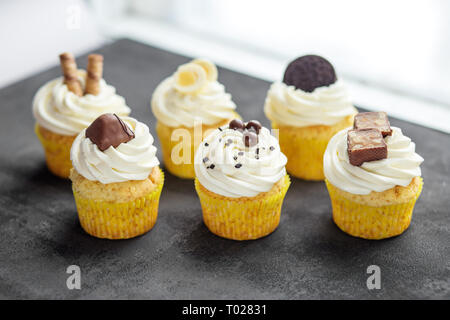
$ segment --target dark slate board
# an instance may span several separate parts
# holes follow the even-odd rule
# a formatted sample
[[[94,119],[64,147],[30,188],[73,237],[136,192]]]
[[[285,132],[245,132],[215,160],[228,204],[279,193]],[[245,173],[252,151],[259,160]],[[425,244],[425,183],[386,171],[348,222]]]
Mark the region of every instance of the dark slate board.
[[[312,183],[294,179],[285,199],[280,226],[272,235],[256,241],[238,242],[222,239],[209,232],[202,222],[200,205],[191,181],[177,179],[166,172],[166,180],[161,199],[158,222],[152,231],[136,239],[119,241],[100,240],[89,236],[79,226],[70,183],[52,176],[46,169],[42,148],[34,134],[31,104],[34,93],[44,83],[60,74],[59,66],[0,90],[1,118],[0,153],[0,298],[59,298],[238,299],[395,298],[450,298],[450,229],[449,225],[450,191],[450,135],[393,119],[392,124],[401,127],[417,144],[417,152],[426,158],[423,166],[424,190],[416,206],[411,227],[402,236],[382,241],[370,241],[354,238],[343,233],[332,223],[330,202],[324,183]],[[150,126],[153,134],[155,121],[149,106],[150,97],[157,84],[189,59],[128,40],[120,40],[99,50],[105,57],[105,78],[118,89],[133,109],[133,115]],[[269,124],[263,114],[263,103],[270,83],[220,68],[220,80],[232,94],[244,119],[259,119],[265,126]],[[66,286],[66,268],[73,264],[80,266],[82,274],[82,290],[68,290]],[[374,264],[381,267],[382,289],[369,291],[366,286],[366,268]],[[80,66],[86,66],[86,55],[77,60]]]

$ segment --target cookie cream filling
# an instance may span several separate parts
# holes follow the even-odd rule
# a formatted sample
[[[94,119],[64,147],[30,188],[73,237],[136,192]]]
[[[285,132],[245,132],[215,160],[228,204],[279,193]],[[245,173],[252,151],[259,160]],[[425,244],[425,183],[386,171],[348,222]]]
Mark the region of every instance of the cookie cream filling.
[[[194,165],[196,176],[200,183],[211,192],[227,197],[235,198],[256,196],[260,193],[269,191],[281,179],[286,175],[285,166],[288,160],[280,150],[278,141],[267,128],[261,128],[258,135],[257,143],[250,146],[246,145],[244,132],[225,126],[213,131],[202,143],[197,150]]]
[[[102,79],[100,81],[100,91],[98,95],[87,94],[82,96],[78,96],[69,90],[62,76],[47,83],[39,89],[34,98],[33,103],[33,113],[36,120],[40,126],[59,134],[72,136],[76,135],[86,128],[100,115],[106,113],[115,113],[120,116],[128,116],[131,110],[126,104],[125,99],[117,94],[116,90],[113,86],[109,85]],[[86,72],[80,69],[79,74],[79,80],[83,89],[85,86]]]
[[[134,133],[134,138],[125,143],[122,143],[115,148],[111,146],[104,151],[100,151],[97,145],[93,143],[90,139],[86,137],[85,129],[77,136],[72,146],[70,155],[73,166],[77,172],[87,179],[93,181],[98,181],[104,184],[134,180],[144,180],[149,176],[153,168],[159,164],[156,154],[157,149],[153,144],[154,140],[147,125],[129,117],[122,117],[122,119]]]
[[[347,150],[347,133],[349,128],[343,130],[337,133],[329,142],[324,155],[324,173],[327,180],[336,187],[353,194],[366,195],[373,191],[380,192],[387,190],[396,186],[408,186],[414,177],[421,177],[421,171],[420,166],[424,159],[415,152],[415,143],[409,138],[403,134],[400,128],[392,127],[392,136],[388,136],[384,138],[388,150],[387,159],[365,162],[360,166],[355,166],[350,164]]]
[[[306,92],[293,86],[289,86],[281,82],[276,82],[272,84],[265,101],[264,111],[267,117],[272,121],[280,125],[299,127],[303,127],[317,125],[324,125],[331,126],[342,121],[348,116],[358,113],[351,101],[348,93],[342,81],[339,80],[333,84],[317,88],[312,92]]]

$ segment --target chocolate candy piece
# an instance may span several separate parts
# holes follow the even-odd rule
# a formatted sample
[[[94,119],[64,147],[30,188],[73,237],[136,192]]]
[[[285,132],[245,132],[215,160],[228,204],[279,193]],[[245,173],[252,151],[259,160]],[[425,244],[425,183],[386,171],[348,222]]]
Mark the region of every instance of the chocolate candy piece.
[[[307,55],[298,58],[290,63],[286,69],[283,81],[285,84],[294,86],[298,89],[308,92],[313,92],[317,87],[328,86],[336,82],[337,78],[333,67],[329,61],[317,55]]]
[[[387,158],[387,146],[380,131],[377,129],[361,129],[357,130],[349,130],[347,136],[347,145],[349,160],[351,164],[355,166],[359,166],[365,162],[379,160]]]
[[[245,133],[244,131],[243,137],[244,143],[246,147],[251,147],[257,144],[258,142],[258,136],[255,132],[251,131],[246,131]]]
[[[255,120],[251,120],[246,124],[245,128],[250,131],[252,130],[256,132],[258,134],[262,127],[262,126],[259,121]]]
[[[129,141],[135,137],[133,131],[115,114],[106,113],[100,116],[95,120],[91,124],[85,131],[85,136],[91,140],[95,144],[96,144],[101,151],[105,151],[107,149],[111,146],[115,148],[119,146],[121,143],[125,143]]]
[[[380,130],[383,136],[384,137],[388,135],[392,135],[392,129],[391,129],[387,114],[386,112],[366,112],[364,113],[359,113],[355,116],[354,123],[354,129],[376,129]]]
[[[243,130],[245,127],[244,123],[239,119],[232,119],[234,120],[230,121],[229,126],[230,129],[239,130]]]

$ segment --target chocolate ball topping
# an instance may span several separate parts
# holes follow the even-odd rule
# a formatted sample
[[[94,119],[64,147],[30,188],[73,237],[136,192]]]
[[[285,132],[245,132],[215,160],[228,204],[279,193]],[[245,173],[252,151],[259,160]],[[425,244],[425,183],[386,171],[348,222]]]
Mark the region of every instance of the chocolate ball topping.
[[[125,143],[129,141],[135,137],[133,131],[115,114],[106,113],[100,116],[95,120],[91,124],[85,131],[85,136],[91,140],[99,149],[99,150],[104,151],[111,146],[115,148],[119,146],[121,143]]]
[[[244,143],[246,147],[250,147],[255,146],[258,142],[258,136],[255,132],[251,131],[245,131],[243,135]]]
[[[307,92],[313,92],[317,87],[328,86],[336,82],[337,78],[336,77],[335,71],[331,63],[322,57],[315,55],[306,55],[296,59],[289,64],[285,72],[283,82],[288,85],[293,86]]]
[[[239,119],[233,119],[229,124],[229,128],[235,130],[243,130],[245,127],[244,123]]]
[[[256,120],[252,120],[248,122],[247,123],[245,127],[245,128],[250,131],[253,130],[257,133],[255,134],[259,134],[260,130],[261,130],[262,126],[260,122]]]

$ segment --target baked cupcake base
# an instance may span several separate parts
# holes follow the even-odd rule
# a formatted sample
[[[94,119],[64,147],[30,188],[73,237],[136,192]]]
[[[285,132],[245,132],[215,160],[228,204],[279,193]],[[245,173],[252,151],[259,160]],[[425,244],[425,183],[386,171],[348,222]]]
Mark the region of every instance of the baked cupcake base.
[[[314,126],[302,127],[282,126],[272,121],[272,129],[279,129],[279,141],[281,149],[288,159],[286,167],[288,173],[298,178],[306,180],[322,180],[325,178],[323,170],[323,156],[329,141],[337,132],[353,125],[353,121],[354,115],[347,117],[340,122],[332,126],[326,126],[322,125]]]
[[[368,195],[357,195],[351,194],[340,189],[331,184],[328,180],[325,180],[327,186],[331,201],[333,213],[333,220],[340,229],[350,235],[366,239],[382,239],[400,235],[408,228],[410,224],[415,203],[421,192],[423,184],[422,178],[416,176],[407,187],[397,186],[383,192],[373,192]]]
[[[49,170],[54,174],[62,178],[68,178],[70,173],[70,169],[72,168],[72,164],[70,158],[70,151],[72,144],[76,137],[77,136],[71,136],[61,135],[53,132],[43,127],[36,123],[35,128],[35,132],[41,143],[44,149],[46,159],[46,163]]]
[[[200,200],[203,213],[203,218],[206,225],[211,232],[221,237],[236,240],[248,240],[261,238],[273,232],[279,224],[282,204],[290,183],[289,175],[287,175],[274,185],[270,191],[258,195],[254,197],[231,198],[219,195],[206,189],[196,178],[195,181],[195,186]]]
[[[194,128],[180,127],[169,127],[159,121],[157,122],[156,129],[161,145],[162,154],[165,168],[172,174],[181,178],[192,179],[195,177],[194,164],[194,157],[198,144],[208,135],[209,131],[225,125],[229,123],[232,119],[228,119],[220,122],[214,125],[202,125],[201,131],[203,136],[196,140],[198,140],[197,144],[194,143]],[[183,139],[178,136],[176,140],[172,141],[172,136],[177,129],[185,130],[186,136],[183,136],[187,142],[185,149],[190,149],[190,157],[184,157],[182,143]],[[185,159],[188,163],[179,163],[177,163]],[[236,118],[241,118],[236,113]],[[172,157],[172,153],[174,153],[174,157]],[[177,160],[174,161],[175,156]]]
[[[123,239],[132,238],[143,234],[152,229],[156,222],[158,213],[159,201],[164,181],[164,175],[162,171],[159,167],[155,167],[150,175],[146,180],[138,181],[129,181],[104,185],[96,181],[91,181],[86,179],[72,169],[70,177],[73,183],[72,186],[80,222],[83,229],[89,234],[98,238],[117,239]]]

